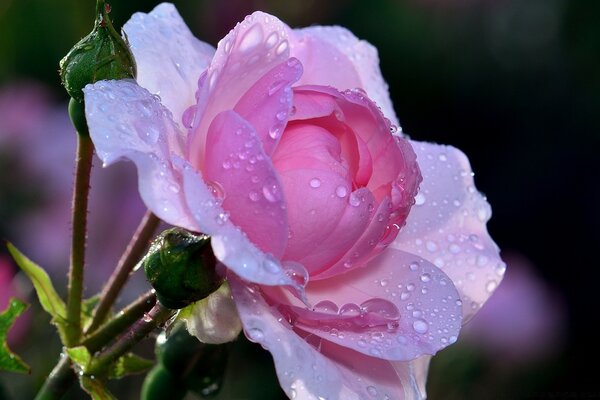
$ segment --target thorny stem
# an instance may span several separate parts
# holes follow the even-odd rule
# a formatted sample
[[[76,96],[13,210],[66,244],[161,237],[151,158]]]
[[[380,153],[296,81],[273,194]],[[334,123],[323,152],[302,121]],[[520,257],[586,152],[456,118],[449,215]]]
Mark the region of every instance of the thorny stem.
[[[173,315],[175,311],[165,307],[158,301],[152,309],[133,325],[127,332],[122,334],[113,345],[106,349],[99,355],[91,360],[91,364],[85,373],[93,375],[104,373],[110,365],[127,352],[136,344],[148,335],[154,329],[168,320]]]
[[[67,304],[67,313],[66,346],[74,346],[79,342],[81,335],[81,309],[83,286],[87,221],[87,213],[90,176],[93,152],[93,144],[89,136],[85,134],[78,134],[75,179],[72,204],[72,235]]]
[[[47,378],[44,384],[36,396],[34,400],[60,400],[70,387],[75,378],[75,373],[71,367],[69,357],[65,354],[61,354],[61,358]]]
[[[116,318],[111,320],[87,338],[83,340],[82,345],[86,347],[91,354],[99,350],[105,345],[115,338],[138,320],[156,304],[156,298],[154,290],[150,290],[141,296],[134,302],[118,313]]]
[[[91,324],[86,330],[86,333],[92,333],[102,324],[108,314],[118,295],[128,279],[133,269],[142,256],[159,223],[159,219],[149,211],[147,211],[139,225],[117,266],[106,285],[103,289],[99,303],[94,312]]]

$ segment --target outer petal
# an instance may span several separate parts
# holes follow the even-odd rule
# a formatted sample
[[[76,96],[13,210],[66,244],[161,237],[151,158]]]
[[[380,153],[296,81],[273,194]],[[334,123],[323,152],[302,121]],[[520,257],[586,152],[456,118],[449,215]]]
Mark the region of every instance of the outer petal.
[[[405,226],[391,246],[406,251],[417,254],[433,263],[444,271],[452,280],[460,292],[463,302],[463,311],[466,321],[471,317],[493,292],[501,280],[506,266],[499,256],[499,250],[488,234],[486,224],[491,215],[491,209],[485,198],[474,187],[473,176],[468,160],[463,153],[452,147],[426,143],[412,142],[423,176],[423,182]]]
[[[256,247],[240,229],[230,221],[228,213],[223,210],[219,200],[214,197],[212,191],[203,180],[199,172],[182,159],[178,159],[178,168],[182,171],[183,179],[183,191],[187,205],[191,211],[195,221],[195,230],[211,235],[211,243],[215,256],[224,264],[238,275],[249,281],[265,285],[288,285],[293,287],[298,291],[303,292],[303,283],[296,282],[292,273],[288,274],[283,266],[272,256],[264,253]]]
[[[379,66],[379,60],[376,48],[364,40],[359,40],[347,29],[337,26],[316,26],[294,30],[296,40],[292,41],[292,56],[299,58],[305,67],[305,74],[299,84],[305,84],[330,85],[341,90],[357,88],[363,88],[372,100],[380,107],[383,113],[395,125],[399,124],[390,99],[388,87],[383,78]]]
[[[210,127],[207,138],[207,146],[211,150],[206,154],[204,176],[210,182],[215,182],[223,191],[223,207],[230,215],[232,222],[239,226],[254,244],[264,251],[271,253],[279,259],[283,254],[288,236],[288,220],[282,186],[270,160],[264,152],[260,139],[252,126],[234,111],[225,111],[217,115]]]
[[[204,161],[204,153],[206,136],[209,126],[216,114],[224,110],[232,109],[249,89],[264,75],[276,66],[289,59],[289,46],[287,38],[286,25],[276,18],[261,12],[255,12],[240,23],[226,36],[219,43],[216,53],[207,70],[207,74],[203,84],[199,87],[197,95],[198,100],[192,125],[193,133],[190,138],[190,160],[197,169],[202,169]]]
[[[185,205],[181,190],[181,177],[173,165],[171,156],[181,154],[182,133],[173,121],[170,112],[164,108],[156,97],[132,81],[101,81],[84,88],[86,115],[91,137],[95,145],[98,156],[108,165],[121,158],[131,159],[136,165],[138,170],[140,194],[147,206],[160,218],[171,224],[188,228],[192,228],[195,224]]]
[[[361,316],[357,314],[344,316],[343,311],[303,313],[299,312],[297,325],[307,331],[343,346],[383,359],[407,361],[424,354],[433,354],[457,340],[461,324],[461,303],[457,292],[449,278],[436,267],[417,256],[389,248],[361,268],[333,278],[309,283],[306,288],[308,300],[319,309],[319,303],[325,301],[334,303],[340,311],[350,304],[375,314]],[[377,321],[378,316],[380,321],[373,327],[365,321]]]
[[[247,286],[233,277],[230,281],[235,302],[240,313],[246,334],[252,340],[259,343],[272,353],[280,383],[283,389],[290,398],[313,400],[322,399],[414,399],[418,398],[412,386],[405,387],[398,374],[390,362],[361,354],[293,328],[277,310],[266,303],[260,293],[260,289]]]
[[[176,122],[180,125],[183,111],[196,102],[194,97],[197,80],[201,73],[208,65],[215,51],[213,47],[196,39],[192,34],[173,5],[168,3],[161,3],[150,14],[137,13],[125,24],[124,28],[137,64],[137,82],[152,93],[160,96],[164,105],[173,113]]]

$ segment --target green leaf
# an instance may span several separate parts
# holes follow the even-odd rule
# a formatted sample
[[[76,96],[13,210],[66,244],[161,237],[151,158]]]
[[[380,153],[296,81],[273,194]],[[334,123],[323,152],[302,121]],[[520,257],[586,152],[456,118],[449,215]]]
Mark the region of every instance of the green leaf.
[[[0,315],[0,370],[22,373],[30,373],[30,369],[28,365],[23,362],[20,357],[10,351],[6,342],[8,333],[17,317],[25,311],[29,306],[25,303],[15,298],[11,298],[8,306]]]
[[[116,363],[112,366],[109,372],[109,377],[115,379],[119,379],[125,376],[135,374],[139,374],[147,371],[151,369],[154,365],[154,361],[143,358],[132,353],[128,353],[118,359]]]
[[[39,266],[29,259],[17,249],[9,242],[7,242],[7,247],[13,258],[17,264],[25,273],[29,278],[33,284],[39,300],[44,310],[50,314],[57,322],[63,322],[66,318],[66,311],[65,304],[56,292],[50,279],[46,272]]]
[[[91,359],[91,355],[85,346],[79,346],[75,347],[69,348],[66,351],[72,361],[78,365],[84,372],[87,367]]]
[[[93,400],[116,400],[116,398],[109,392],[104,383],[100,380],[90,376],[83,375],[79,377],[81,387],[90,395]]]
[[[99,294],[83,301],[81,311],[81,320],[82,326],[87,327],[91,321],[93,316],[93,311],[96,306],[100,300],[100,296]]]

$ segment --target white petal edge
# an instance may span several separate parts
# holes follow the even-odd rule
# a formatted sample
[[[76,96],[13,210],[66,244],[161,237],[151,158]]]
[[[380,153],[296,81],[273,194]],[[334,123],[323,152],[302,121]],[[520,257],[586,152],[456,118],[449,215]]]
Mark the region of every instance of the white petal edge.
[[[196,103],[195,94],[198,79],[203,70],[207,67],[215,52],[213,47],[195,38],[177,11],[174,5],[169,3],[162,3],[157,6],[149,13],[135,13],[123,27],[128,39],[137,64],[137,82],[152,93],[160,96],[164,105],[173,113],[176,123],[181,124],[181,117],[186,108]]]

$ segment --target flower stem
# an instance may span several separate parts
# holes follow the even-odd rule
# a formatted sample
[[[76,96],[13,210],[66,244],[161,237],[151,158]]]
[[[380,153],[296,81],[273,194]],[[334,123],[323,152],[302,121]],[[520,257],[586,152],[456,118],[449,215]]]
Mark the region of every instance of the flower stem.
[[[34,400],[57,400],[61,399],[71,386],[75,378],[75,373],[71,366],[69,357],[65,354],[61,354],[61,358],[47,378],[44,384],[36,396]]]
[[[72,235],[67,304],[67,313],[66,346],[73,346],[77,344],[81,336],[81,309],[83,286],[87,221],[88,196],[90,185],[90,175],[92,164],[93,144],[89,136],[85,134],[78,134],[75,179],[72,204]]]
[[[108,283],[104,286],[99,303],[94,312],[91,324],[86,330],[86,333],[92,333],[100,326],[108,314],[118,295],[128,279],[133,269],[142,256],[159,223],[159,219],[149,211],[147,211],[132,238],[113,273],[109,279]]]
[[[87,374],[92,375],[100,374],[106,371],[109,366],[128,351],[136,344],[148,335],[154,329],[168,320],[173,315],[175,311],[167,308],[157,302],[152,309],[133,325],[129,331],[121,335],[113,345],[105,350],[98,356],[93,358],[86,372]]]
[[[154,290],[150,290],[141,296],[134,302],[118,313],[116,318],[111,320],[87,338],[83,340],[82,345],[86,347],[91,354],[99,350],[105,345],[114,339],[127,328],[132,325],[135,321],[139,319],[155,305],[156,301],[156,297]]]

